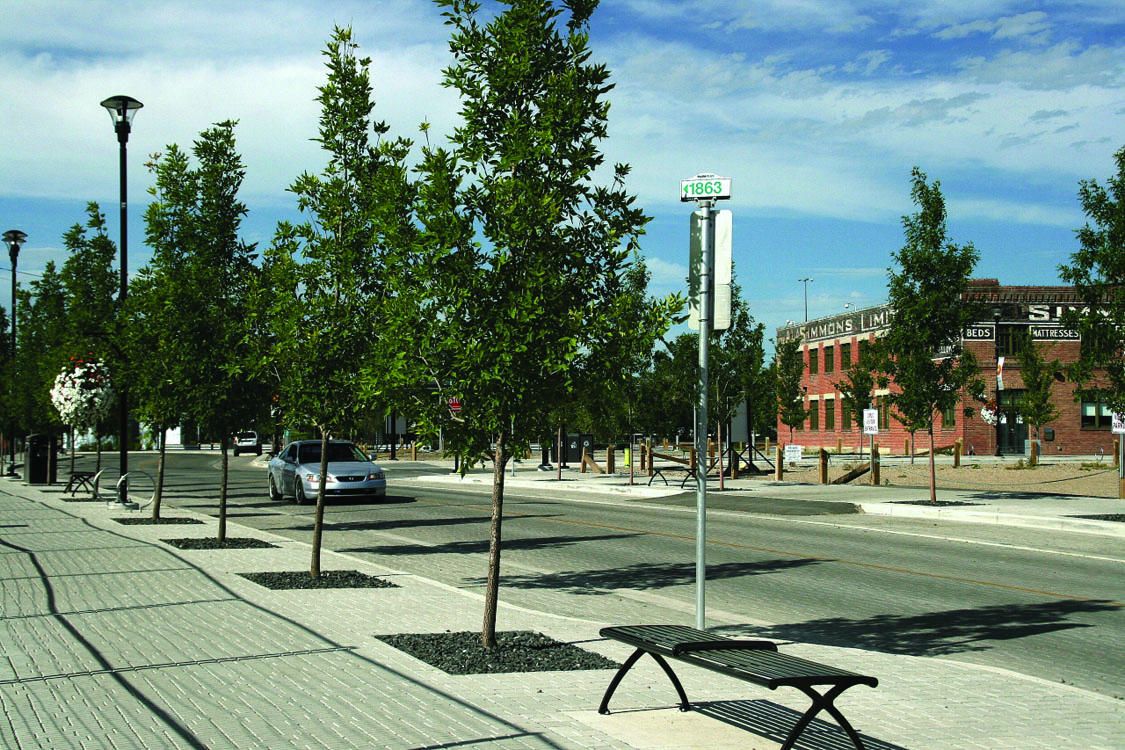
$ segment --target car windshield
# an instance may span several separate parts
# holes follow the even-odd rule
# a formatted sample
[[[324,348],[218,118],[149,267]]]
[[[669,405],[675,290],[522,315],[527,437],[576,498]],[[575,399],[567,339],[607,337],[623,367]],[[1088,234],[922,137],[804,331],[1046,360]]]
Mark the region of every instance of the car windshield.
[[[328,443],[328,462],[343,462],[360,461],[365,463],[368,459],[357,447],[349,443]],[[317,443],[300,445],[298,452],[298,463],[303,464],[319,463],[321,459],[321,445]]]
[[[237,434],[237,440],[255,440],[257,436],[255,432],[242,432]]]

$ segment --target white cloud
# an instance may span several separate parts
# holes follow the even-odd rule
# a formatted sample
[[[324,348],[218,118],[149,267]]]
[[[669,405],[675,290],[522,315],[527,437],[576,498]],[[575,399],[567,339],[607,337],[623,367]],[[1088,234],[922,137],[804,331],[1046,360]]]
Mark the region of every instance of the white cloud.
[[[1052,26],[1047,22],[1048,14],[1039,10],[1011,16],[1001,17],[994,20],[979,19],[965,23],[953,24],[933,33],[934,37],[945,40],[965,38],[975,34],[985,34],[996,40],[1019,39],[1036,44],[1046,43]]]

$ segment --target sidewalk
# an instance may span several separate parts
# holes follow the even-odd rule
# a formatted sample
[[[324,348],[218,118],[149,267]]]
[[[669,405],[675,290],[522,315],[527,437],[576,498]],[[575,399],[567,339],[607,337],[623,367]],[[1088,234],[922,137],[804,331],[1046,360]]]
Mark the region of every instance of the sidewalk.
[[[325,551],[323,569],[356,569],[391,580],[400,588],[271,592],[240,577],[237,572],[308,569],[308,545],[232,524],[229,534],[271,540],[278,549],[186,552],[160,542],[161,537],[214,536],[216,520],[176,509],[165,514],[199,518],[200,526],[123,526],[112,519],[128,514],[103,503],[62,503],[58,489],[0,482],[0,643],[6,660],[0,662],[0,746],[8,748],[275,748],[279,747],[492,748],[778,748],[778,738],[753,733],[804,711],[808,701],[793,689],[773,692],[687,668],[679,674],[699,710],[682,714],[673,707],[675,694],[654,664],[639,665],[617,691],[612,716],[598,716],[595,706],[613,673],[596,671],[448,676],[373,638],[374,634],[477,630],[483,608],[479,596],[400,571]],[[1047,748],[1119,748],[1125,746],[1125,701],[1024,676],[951,661],[797,644],[789,652],[880,677],[878,689],[853,688],[839,702],[872,749]],[[534,630],[622,661],[630,649],[598,638],[599,623],[519,609],[501,604],[498,627],[504,630]],[[807,748],[848,747],[826,724],[797,746]],[[592,478],[565,483],[573,489],[614,487]],[[774,486],[767,491],[817,493],[804,488]]]

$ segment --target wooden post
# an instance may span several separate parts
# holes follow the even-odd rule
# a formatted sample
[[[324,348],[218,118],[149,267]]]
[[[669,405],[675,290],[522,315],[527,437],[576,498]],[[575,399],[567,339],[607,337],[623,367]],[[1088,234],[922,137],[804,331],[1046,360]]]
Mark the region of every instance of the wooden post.
[[[953,461],[954,468],[959,468],[961,464],[962,446],[962,438],[956,438],[954,445]]]
[[[646,467],[648,476],[653,476],[653,464],[654,460],[652,443],[650,440],[647,444],[647,453],[648,455]]]
[[[1120,456],[1120,442],[1121,438],[1118,436],[1113,437],[1113,466],[1115,467],[1119,466]]]
[[[692,447],[689,452],[690,468],[693,475],[696,473],[696,459],[697,461],[696,451],[695,447]]]
[[[1037,466],[1039,458],[1039,444],[1038,440],[1032,440],[1031,445],[1029,463],[1030,466]]]
[[[585,445],[583,445],[580,469],[580,473],[582,474],[586,473],[587,449]]]
[[[607,449],[607,460],[606,473],[611,474],[616,474],[615,465],[615,448],[611,444]]]
[[[842,436],[837,436],[837,455],[842,454],[843,450],[843,440]]]
[[[770,449],[770,439],[767,437],[765,438],[763,454],[768,456]]]
[[[904,438],[904,454],[910,456],[912,455],[912,449],[910,437],[906,437],[908,438]]]
[[[828,465],[829,455],[827,450],[822,447],[819,451],[819,466],[820,484],[828,484]]]
[[[411,443],[411,461],[417,461],[417,442],[416,440]]]
[[[776,449],[775,476],[775,481],[781,481],[784,474],[784,465],[783,460],[784,456],[782,446],[778,445]]]
[[[879,447],[877,443],[874,443],[872,448],[871,463],[871,482],[872,486],[880,486],[880,458]]]

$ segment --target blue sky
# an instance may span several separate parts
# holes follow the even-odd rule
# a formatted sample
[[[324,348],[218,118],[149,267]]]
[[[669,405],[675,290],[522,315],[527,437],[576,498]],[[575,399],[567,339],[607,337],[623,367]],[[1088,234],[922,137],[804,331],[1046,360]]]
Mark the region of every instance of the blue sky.
[[[915,164],[943,185],[952,240],[973,243],[981,254],[976,274],[1011,284],[1059,284],[1057,268],[1077,248],[1073,231],[1085,222],[1077,197],[1078,180],[1111,176],[1113,153],[1125,145],[1125,5],[1118,0],[1079,2],[828,0],[603,0],[591,26],[593,52],[613,73],[610,137],[603,145],[608,160],[632,165],[630,187],[652,219],[642,243],[657,294],[686,287],[689,204],[678,203],[679,180],[706,171],[731,177],[736,275],[753,314],[769,331],[804,316],[803,277],[807,277],[810,318],[885,302],[886,268],[902,242],[901,217],[910,212],[909,177]],[[109,118],[98,102],[122,93],[143,101],[129,144],[129,269],[136,272],[147,260],[141,220],[151,180],[143,165],[149,155],[174,142],[186,147],[211,122],[239,119],[236,133],[248,172],[241,197],[251,209],[244,226],[247,239],[267,244],[279,219],[300,219],[287,187],[301,171],[318,171],[316,86],[325,80],[320,52],[334,24],[352,26],[362,54],[372,57],[377,115],[397,134],[413,137],[423,119],[440,135],[456,125],[458,100],[438,84],[448,58],[446,26],[429,0],[212,2],[196,1],[8,0],[3,14],[10,33],[0,52],[0,78],[7,93],[0,164],[0,224],[29,234],[18,264],[20,284],[30,281],[50,259],[63,262],[62,233],[83,218],[86,201],[98,201],[118,237],[118,148]],[[0,306],[10,308],[10,269],[6,256],[0,262]]]

